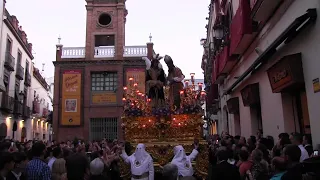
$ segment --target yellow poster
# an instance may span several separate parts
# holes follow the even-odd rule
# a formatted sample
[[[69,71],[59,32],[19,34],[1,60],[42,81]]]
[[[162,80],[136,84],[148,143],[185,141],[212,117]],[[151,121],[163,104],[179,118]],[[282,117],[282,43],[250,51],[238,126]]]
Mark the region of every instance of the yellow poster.
[[[61,118],[60,125],[69,126],[77,126],[81,125],[81,70],[67,70],[63,72],[62,85],[62,101]]]
[[[107,93],[104,92],[100,93],[96,93],[92,94],[92,103],[95,104],[111,103],[117,103],[117,97],[116,93]]]
[[[145,94],[145,69],[141,68],[131,68],[126,70],[126,83],[128,87],[129,85],[129,78],[133,78],[133,82],[138,84],[138,89],[141,93]]]

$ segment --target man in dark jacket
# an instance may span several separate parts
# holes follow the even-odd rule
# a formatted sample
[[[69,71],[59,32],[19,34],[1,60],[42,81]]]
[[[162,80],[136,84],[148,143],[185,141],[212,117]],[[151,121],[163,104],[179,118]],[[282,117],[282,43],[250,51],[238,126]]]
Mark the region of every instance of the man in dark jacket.
[[[227,161],[229,156],[228,152],[225,150],[219,150],[216,155],[217,157],[217,162],[216,166],[213,167],[212,171],[212,175],[211,180],[223,179],[224,180],[240,180],[240,174],[237,167],[228,163]]]

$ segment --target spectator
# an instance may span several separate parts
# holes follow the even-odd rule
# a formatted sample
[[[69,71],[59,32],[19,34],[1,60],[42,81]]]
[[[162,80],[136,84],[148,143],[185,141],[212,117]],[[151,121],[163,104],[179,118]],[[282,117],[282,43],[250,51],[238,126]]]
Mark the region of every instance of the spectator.
[[[6,180],[6,179],[8,175],[14,168],[15,162],[14,164],[14,159],[11,153],[7,152],[2,152],[0,155],[0,180]]]
[[[27,157],[24,153],[16,152],[12,154],[15,164],[14,168],[8,175],[7,180],[25,180],[26,178],[25,172],[25,168],[27,164]]]
[[[312,139],[310,134],[305,134],[303,137],[303,143],[304,147],[308,153],[309,157],[313,154],[313,152]]]
[[[231,164],[227,162],[229,154],[228,153],[226,150],[221,150],[217,152],[217,165],[213,167],[212,171],[212,175],[211,179],[214,180],[236,180],[240,180],[240,174],[236,166]]]
[[[303,140],[303,138],[301,134],[299,133],[292,133],[290,137],[291,143],[297,145],[300,149],[301,151],[300,162],[303,162],[304,160],[309,158],[308,152],[307,151],[302,144]]]
[[[90,167],[90,171],[91,175],[90,180],[103,180],[104,178],[102,174],[104,170],[105,165],[103,161],[99,158],[97,158],[92,161],[91,160]]]
[[[83,154],[83,150],[84,146],[80,144],[75,144],[78,151],[75,153],[66,158],[66,162],[67,176],[68,180],[80,180],[84,179],[85,175],[87,175],[89,171],[88,162],[88,160],[85,154]]]
[[[53,162],[54,164],[55,160],[62,157],[62,149],[58,146],[54,148],[53,147],[52,154],[53,156],[51,158],[48,163],[48,165],[50,168],[50,170],[52,170]]]
[[[65,180],[67,179],[66,170],[66,161],[64,159],[60,158],[55,160],[52,166],[52,180]]]
[[[239,158],[241,162],[240,166],[239,167],[240,176],[243,177],[245,177],[247,171],[250,170],[253,164],[252,162],[248,160],[249,156],[249,155],[248,151],[242,150],[239,153]]]
[[[284,157],[286,161],[287,165],[287,172],[282,175],[281,180],[302,180],[302,165],[298,162],[300,162],[301,152],[300,148],[296,145],[292,144],[293,145],[287,145],[284,149]]]
[[[270,180],[281,180],[281,179],[284,174],[286,170],[286,163],[284,159],[285,158],[278,157],[274,157],[276,158],[273,158],[271,162],[273,171],[274,171],[274,174]]]
[[[174,164],[168,163],[170,164],[165,165],[163,168],[162,174],[162,178],[166,180],[177,180],[178,176],[178,167]]]
[[[46,152],[46,145],[41,142],[36,142],[32,147],[32,154],[33,158],[28,164],[26,168],[26,172],[27,180],[51,180],[51,172],[49,166],[45,163],[44,162],[44,156]]]

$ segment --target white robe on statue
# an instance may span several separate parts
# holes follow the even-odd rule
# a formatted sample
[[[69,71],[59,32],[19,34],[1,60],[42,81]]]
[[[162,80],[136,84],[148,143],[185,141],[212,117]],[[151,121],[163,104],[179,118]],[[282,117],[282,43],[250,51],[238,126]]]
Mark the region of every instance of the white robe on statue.
[[[121,156],[126,163],[130,164],[131,170],[131,174],[133,175],[140,176],[146,173],[148,173],[148,176],[143,178],[139,178],[138,180],[150,180],[154,180],[154,171],[153,160],[149,153],[146,152],[144,144],[138,144],[136,149],[135,153],[130,156],[128,156],[124,150],[121,155]],[[133,180],[137,180],[133,176],[131,179]]]
[[[186,155],[184,148],[180,145],[179,145],[174,148],[174,157],[171,162],[171,163],[176,165],[178,168],[178,175],[181,176],[185,177],[186,176],[193,176],[194,173],[193,168],[191,162],[195,159],[198,154],[198,152],[195,148],[189,156]]]

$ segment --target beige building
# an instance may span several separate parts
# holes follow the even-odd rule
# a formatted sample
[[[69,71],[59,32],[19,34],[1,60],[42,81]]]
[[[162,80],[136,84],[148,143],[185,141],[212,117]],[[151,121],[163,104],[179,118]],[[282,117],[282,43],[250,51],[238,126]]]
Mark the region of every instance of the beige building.
[[[219,92],[214,108],[217,114],[218,132],[227,131],[233,135],[241,135],[247,137],[255,134],[261,128],[265,136],[270,135],[277,139],[278,134],[284,132],[298,132],[312,135],[314,145],[320,144],[320,131],[316,131],[320,124],[320,112],[317,105],[320,100],[320,87],[319,83],[320,73],[320,61],[316,60],[319,55],[320,25],[317,15],[320,4],[319,0],[310,0],[306,1],[296,0],[273,1],[265,0],[238,1],[220,0],[214,0],[210,6],[210,15],[208,19],[207,32],[203,62],[205,68],[212,68],[210,83],[218,85]]]
[[[46,102],[51,102],[48,97],[47,93],[43,93],[41,89],[48,92],[48,86],[46,82],[39,72],[34,69],[32,61],[34,58],[32,54],[32,44],[28,41],[26,32],[22,29],[16,16],[12,15],[4,8],[4,3],[0,10],[4,10],[1,14],[1,25],[0,58],[1,56],[0,67],[0,88],[2,83],[4,88],[1,88],[0,99],[1,103],[0,110],[0,139],[14,139],[20,141],[24,141],[32,139],[40,139],[48,140],[50,127],[45,121],[49,115],[49,109]],[[33,126],[32,119],[36,119],[36,121],[40,123],[34,123],[38,126]],[[39,131],[39,138],[34,135]],[[41,101],[40,98],[45,99]],[[41,96],[39,92],[42,92]]]

